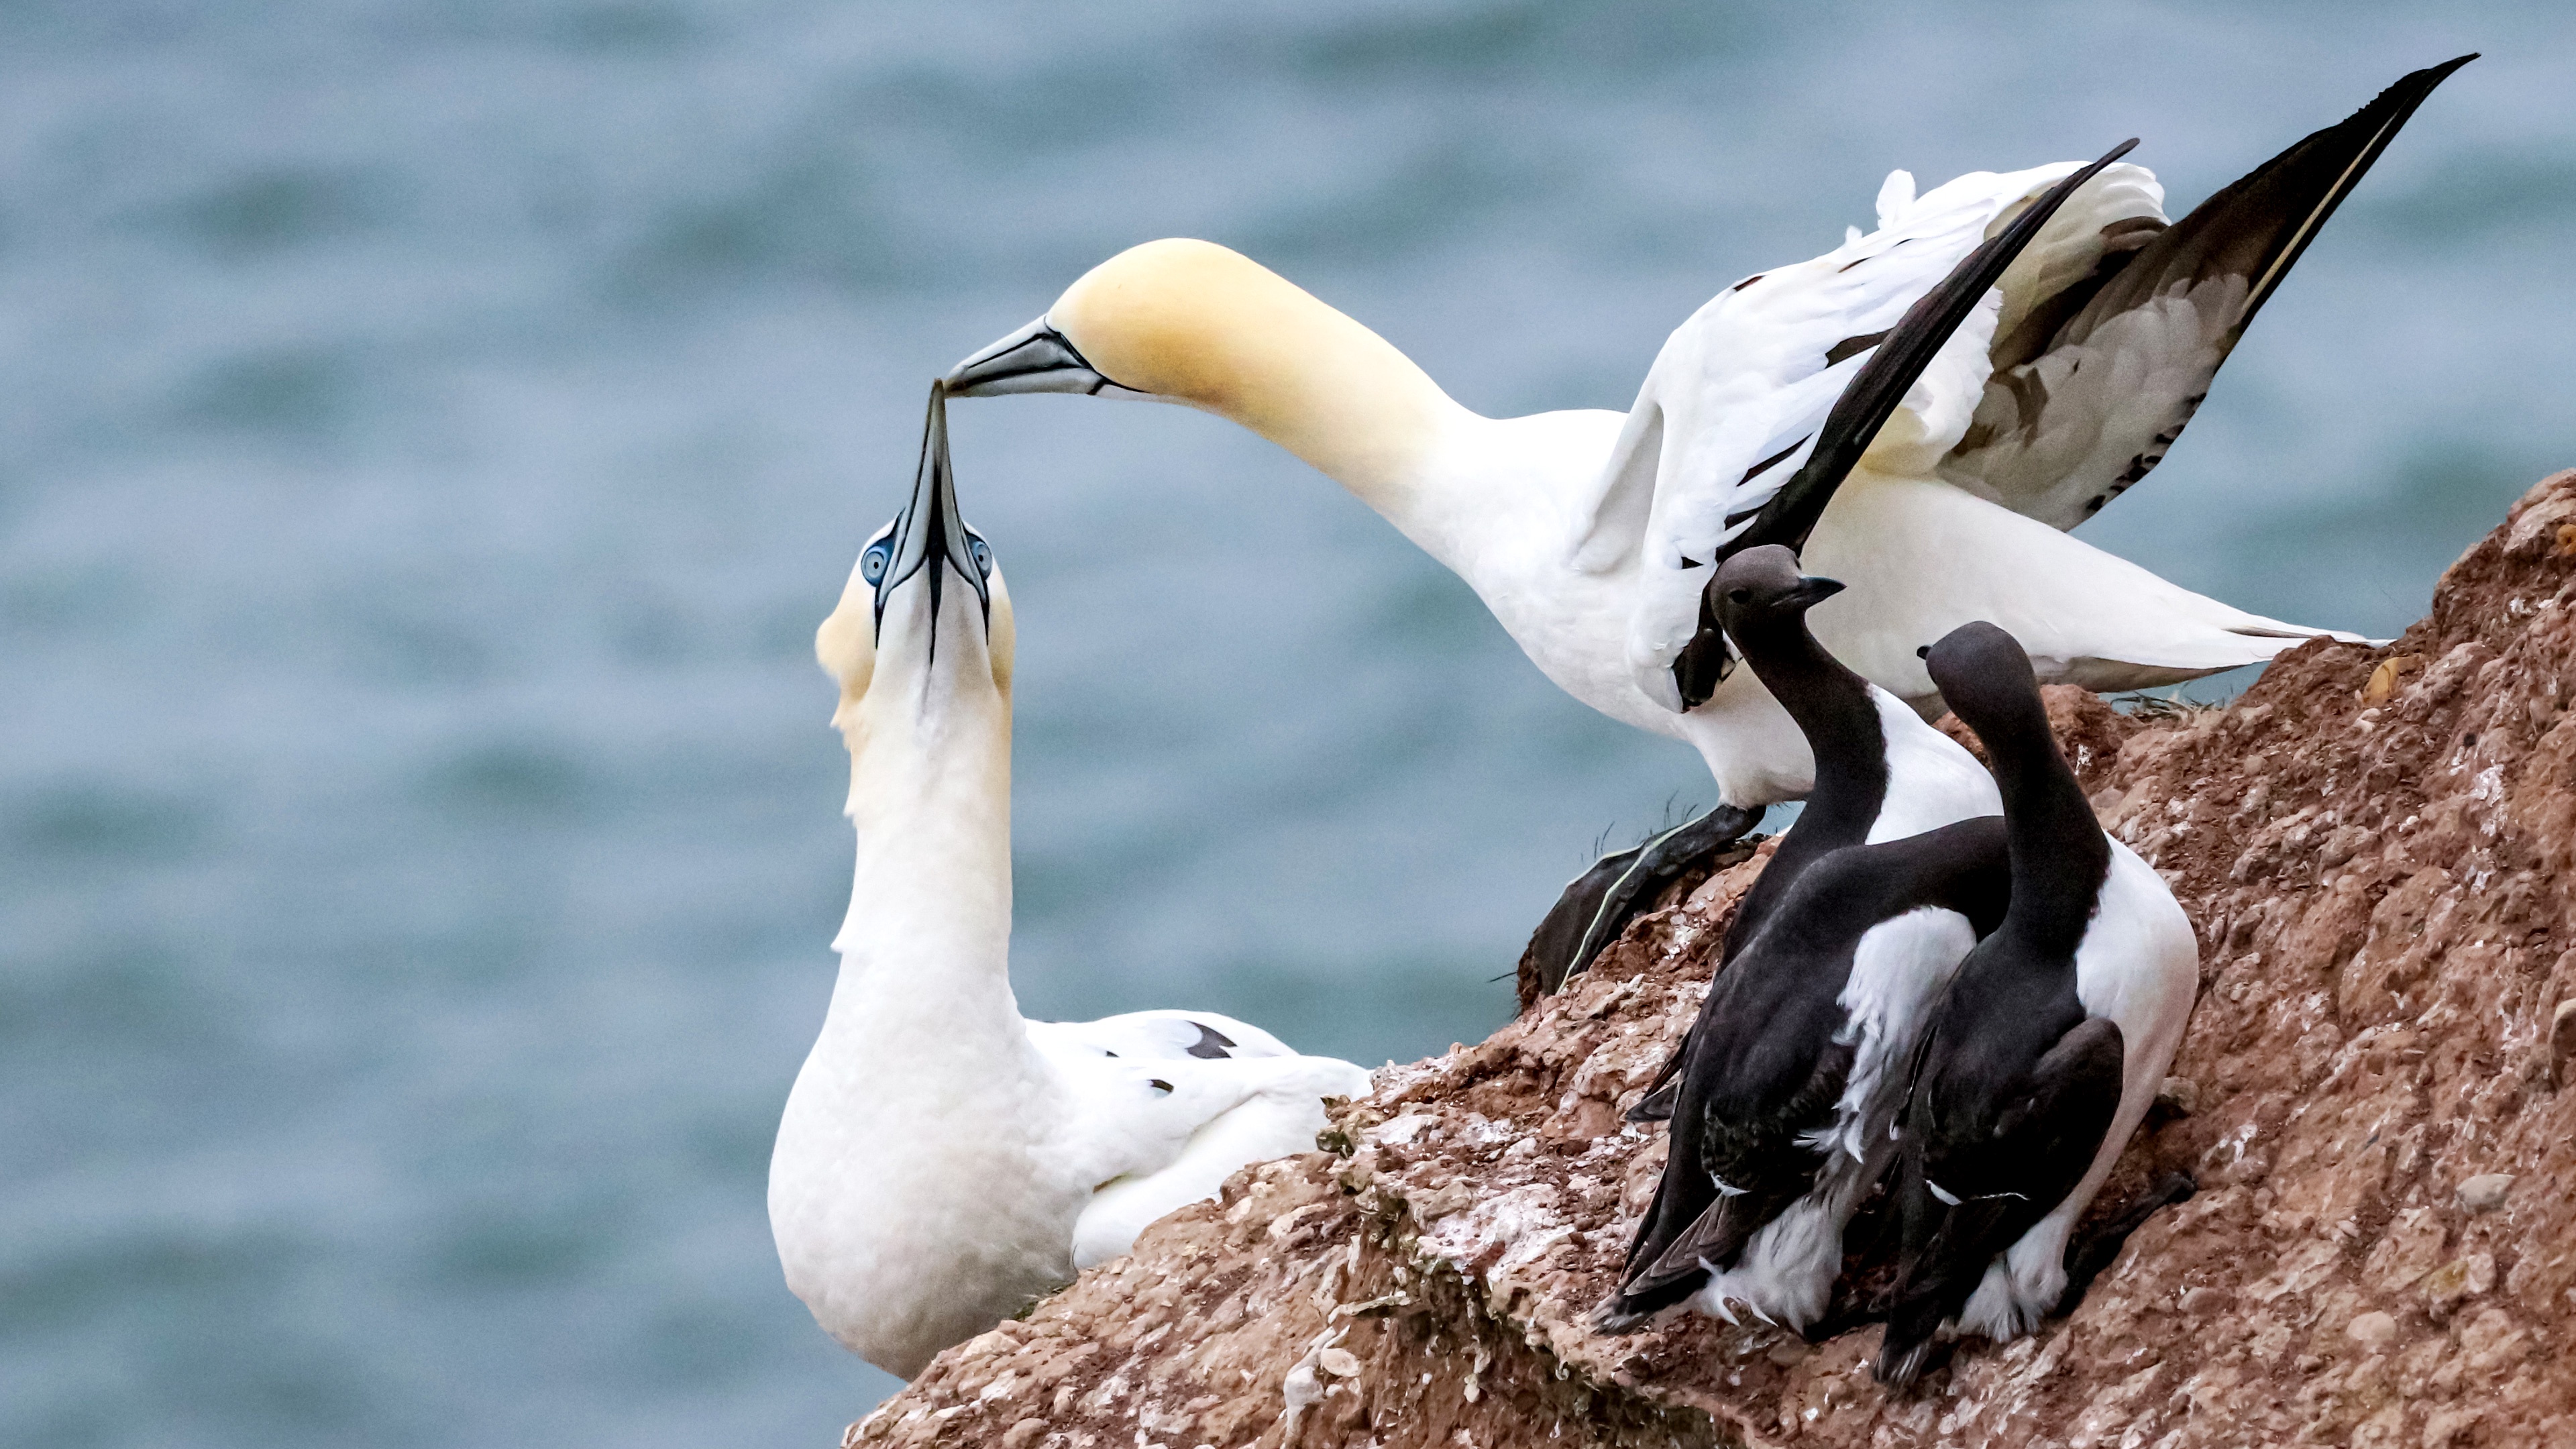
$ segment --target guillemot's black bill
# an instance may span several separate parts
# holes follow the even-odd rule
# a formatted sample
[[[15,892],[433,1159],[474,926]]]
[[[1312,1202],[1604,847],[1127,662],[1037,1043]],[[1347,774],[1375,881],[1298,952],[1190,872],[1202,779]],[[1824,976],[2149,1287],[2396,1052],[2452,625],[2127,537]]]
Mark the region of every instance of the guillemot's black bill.
[[[932,650],[935,658],[938,609],[952,572],[976,594],[982,614],[990,624],[989,552],[963,523],[957,506],[947,424],[945,382],[935,381],[931,387],[921,451],[912,494],[885,536],[869,546],[864,565],[873,571],[875,619],[881,636],[886,606],[897,588],[924,575],[931,597]]]
[[[2064,179],[2025,208],[2003,231],[1981,243],[1911,306],[1864,363],[1830,410],[1807,462],[1769,500],[1745,529],[1708,561],[1711,565],[1748,548],[1774,543],[1801,551],[1828,502],[1905,396],[1955,330],[2073,192],[2139,144],[2133,137]],[[1686,710],[1704,703],[1732,669],[1732,656],[1716,617],[1713,574],[1702,595],[1698,630],[1671,666]]]
[[[1062,393],[1084,395],[1144,396],[1134,390],[1118,386],[1093,367],[1064,335],[1044,316],[965,358],[943,379],[951,396],[972,397],[1033,393]]]

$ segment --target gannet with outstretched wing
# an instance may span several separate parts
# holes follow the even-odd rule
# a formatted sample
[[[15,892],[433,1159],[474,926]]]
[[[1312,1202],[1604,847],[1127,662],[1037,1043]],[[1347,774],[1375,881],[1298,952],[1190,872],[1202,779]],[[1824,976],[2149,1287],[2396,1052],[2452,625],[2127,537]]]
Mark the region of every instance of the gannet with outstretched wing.
[[[1272,439],[1334,478],[1468,583],[1551,680],[1610,717],[1692,743],[1710,766],[1738,834],[1765,805],[1804,794],[1814,769],[1802,737],[1749,671],[1732,669],[1699,596],[1712,563],[1748,542],[1762,512],[1819,452],[1826,415],[1880,337],[1962,257],[2075,168],[2063,164],[2003,175],[1977,172],[1920,195],[1901,171],[1879,193],[1879,229],[1812,261],[1759,274],[1728,288],[1672,335],[1628,414],[1583,409],[1496,420],[1470,412],[1370,330],[1244,257],[1204,241],[1155,241],[1112,258],[1081,278],[1040,319],[962,361],[949,377],[958,396],[1050,391],[1151,398],[1213,411]],[[1813,619],[1827,648],[1873,683],[1929,711],[1938,701],[1919,651],[1965,621],[1993,620],[2021,641],[2044,680],[2104,689],[2151,687],[2260,661],[2324,631],[2252,615],[2187,591],[2064,534],[2161,460],[2251,318],[2414,109],[2466,57],[2407,76],[2347,121],[2308,136],[2171,225],[2150,172],[2113,165],[2069,199],[1904,401],[1836,491],[1810,499],[1805,565],[1851,586]]]
[[[992,550],[957,514],[941,388],[934,387],[919,474],[905,510],[865,547],[838,607],[817,633],[817,654],[841,687],[835,719],[851,756],[850,814],[858,844],[850,908],[834,945],[843,960],[825,1022],[786,1103],[771,1164],[768,1208],[787,1284],[835,1338],[877,1366],[910,1378],[940,1350],[1011,1316],[1089,1265],[1126,1252],[1144,1224],[1204,1196],[1243,1164],[1313,1149],[1324,1097],[1366,1094],[1369,1074],[1346,1061],[1298,1055],[1261,1029],[1212,1013],[1153,1010],[1084,1023],[1033,1023],[1020,1017],[1006,967],[1011,918],[1009,814],[1013,614]]]

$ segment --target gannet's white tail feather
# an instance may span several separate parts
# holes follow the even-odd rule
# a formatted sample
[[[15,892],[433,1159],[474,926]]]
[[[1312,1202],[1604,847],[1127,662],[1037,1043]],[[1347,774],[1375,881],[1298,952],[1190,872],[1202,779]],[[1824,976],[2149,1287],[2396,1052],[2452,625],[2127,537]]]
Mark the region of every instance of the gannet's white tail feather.
[[[1230,1105],[1189,1125],[1176,1144],[1154,1103],[1138,1102],[1143,1111],[1109,1110],[1078,1125],[1078,1130],[1103,1137],[1132,1136],[1152,1166],[1140,1165],[1098,1187],[1075,1223],[1073,1248],[1076,1267],[1087,1267],[1128,1252],[1144,1226],[1189,1203],[1214,1197],[1225,1178],[1246,1165],[1316,1149],[1315,1136],[1326,1124],[1323,1097],[1364,1095],[1370,1088],[1369,1074],[1352,1064],[1328,1058],[1290,1056],[1236,1061],[1163,1062],[1153,1070],[1203,1077],[1197,1083],[1171,1078],[1175,1099],[1194,1088],[1209,1095],[1199,1103],[1232,1098]]]
[[[1804,560],[1810,571],[1849,581],[1849,590],[1815,609],[1810,618],[1819,640],[1848,666],[1913,701],[1937,694],[1916,652],[1965,622],[1987,619],[2019,641],[2042,681],[2072,683],[2098,690],[2151,687],[2260,662],[2313,637],[2357,641],[2358,636],[2257,616],[2192,592],[2028,517],[1929,480],[1856,473],[1825,511]]]

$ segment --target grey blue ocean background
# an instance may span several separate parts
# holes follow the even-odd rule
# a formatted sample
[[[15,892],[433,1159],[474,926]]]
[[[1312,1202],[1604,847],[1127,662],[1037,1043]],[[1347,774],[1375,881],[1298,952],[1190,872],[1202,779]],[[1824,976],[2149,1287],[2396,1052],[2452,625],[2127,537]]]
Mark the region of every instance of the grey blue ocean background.
[[[848,868],[842,761],[809,635],[910,476],[926,378],[1039,311],[1083,268],[1133,241],[1184,233],[1236,245],[1380,329],[1480,410],[1626,405],[1664,333],[1722,283],[1833,246],[1895,165],[1923,178],[2090,155],[2135,132],[2179,210],[2418,64],[2487,52],[2434,97],[2265,313],[2168,464],[2085,534],[2184,583],[2260,611],[2387,634],[2419,614],[2435,576],[2533,478],[2576,461],[2576,14],[2557,4],[1781,5],[1522,3],[943,4],[68,0],[0,8],[0,1443],[30,1446],[823,1445],[892,1385],[826,1340],[779,1283],[761,1201],[775,1115],[824,1007]],[[1196,1004],[1257,1018],[1305,1047],[1371,1061],[1420,1057],[1500,1024],[1524,933],[1591,850],[1709,798],[1692,755],[1594,717],[1546,685],[1459,584],[1303,465],[1205,415],[1049,397],[956,407],[963,499],[1004,560],[1020,610],[1016,980],[1032,1016]]]

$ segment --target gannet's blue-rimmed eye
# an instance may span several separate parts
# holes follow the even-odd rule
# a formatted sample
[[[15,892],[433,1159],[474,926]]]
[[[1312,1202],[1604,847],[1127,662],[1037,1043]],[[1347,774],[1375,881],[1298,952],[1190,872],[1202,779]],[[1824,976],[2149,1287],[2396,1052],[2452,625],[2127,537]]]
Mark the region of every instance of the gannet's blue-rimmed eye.
[[[987,543],[979,537],[970,537],[969,544],[970,557],[983,578],[989,578],[992,571],[992,552]]]
[[[863,554],[861,564],[862,578],[872,586],[881,582],[889,564],[891,556],[891,539],[881,541],[868,547]]]

